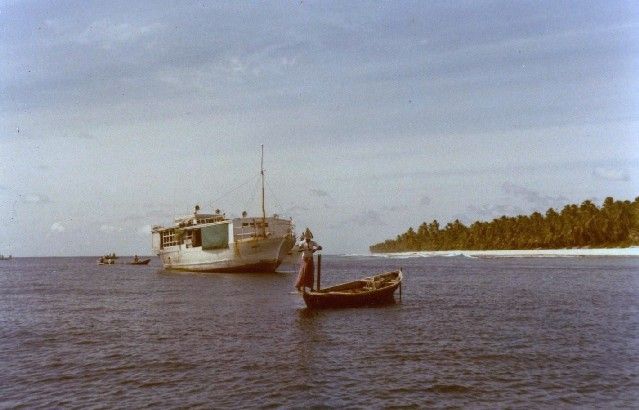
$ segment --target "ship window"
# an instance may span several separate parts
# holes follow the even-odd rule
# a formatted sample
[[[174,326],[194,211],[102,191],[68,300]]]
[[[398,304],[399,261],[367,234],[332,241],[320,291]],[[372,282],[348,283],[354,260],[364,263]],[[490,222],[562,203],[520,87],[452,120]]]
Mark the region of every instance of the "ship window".
[[[171,229],[161,232],[161,245],[162,247],[169,246],[173,246],[178,244],[174,229]]]

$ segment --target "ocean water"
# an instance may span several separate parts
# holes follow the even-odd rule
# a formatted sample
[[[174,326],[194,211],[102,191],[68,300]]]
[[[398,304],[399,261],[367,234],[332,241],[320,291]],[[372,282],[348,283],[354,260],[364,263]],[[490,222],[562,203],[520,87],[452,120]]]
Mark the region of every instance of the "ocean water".
[[[155,257],[150,266],[97,266],[94,258],[23,258],[0,262],[0,408],[227,407],[340,407],[359,408],[468,406],[473,407],[639,407],[639,258],[617,257],[561,258],[483,258],[453,257],[407,258],[344,257],[323,255],[322,282],[327,285],[403,266],[405,274],[402,301],[390,307],[310,311],[293,291],[294,267],[285,267],[276,274],[176,274],[163,271]]]

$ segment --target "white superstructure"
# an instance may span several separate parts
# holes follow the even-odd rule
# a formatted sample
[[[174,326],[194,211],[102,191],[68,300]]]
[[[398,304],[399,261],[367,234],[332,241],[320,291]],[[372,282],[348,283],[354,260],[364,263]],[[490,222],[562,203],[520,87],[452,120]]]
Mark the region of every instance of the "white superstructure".
[[[153,250],[160,257],[165,268],[209,272],[272,272],[280,265],[293,246],[295,241],[292,220],[275,217],[245,217],[229,219],[219,214],[200,214],[196,211],[193,215],[176,219],[173,227],[154,227],[152,232],[153,238]]]

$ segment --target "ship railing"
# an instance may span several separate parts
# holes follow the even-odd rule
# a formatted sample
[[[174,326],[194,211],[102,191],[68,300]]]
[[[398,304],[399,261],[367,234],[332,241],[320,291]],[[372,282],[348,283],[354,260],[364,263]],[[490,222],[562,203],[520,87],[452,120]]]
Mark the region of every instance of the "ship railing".
[[[242,239],[251,238],[256,236],[256,232],[235,232],[234,235],[235,239]]]

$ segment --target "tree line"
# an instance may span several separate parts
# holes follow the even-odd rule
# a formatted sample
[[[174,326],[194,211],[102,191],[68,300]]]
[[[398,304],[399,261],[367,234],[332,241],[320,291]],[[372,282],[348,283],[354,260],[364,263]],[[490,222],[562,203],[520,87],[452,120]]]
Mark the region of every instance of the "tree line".
[[[632,202],[628,200],[622,201],[607,197],[600,208],[590,200],[583,201],[580,205],[572,204],[566,205],[559,213],[550,207],[543,216],[539,211],[528,215],[520,215],[512,217],[502,216],[489,222],[477,221],[468,226],[457,220],[448,223],[442,228],[436,219],[429,223],[423,222],[416,231],[412,228],[392,239],[370,246],[370,251],[376,253],[414,251],[449,250],[494,250],[517,249],[553,249],[575,247],[624,247],[639,245],[639,196]]]

